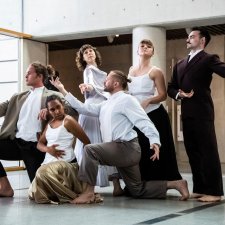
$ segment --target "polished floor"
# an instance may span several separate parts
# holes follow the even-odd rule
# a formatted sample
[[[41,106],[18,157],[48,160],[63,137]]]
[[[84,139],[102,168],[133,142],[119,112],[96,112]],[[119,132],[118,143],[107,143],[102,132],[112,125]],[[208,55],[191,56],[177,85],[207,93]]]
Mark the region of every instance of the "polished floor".
[[[219,203],[201,203],[195,200],[190,200],[183,202],[178,200],[179,194],[175,191],[169,191],[167,200],[142,200],[123,197],[112,198],[112,186],[105,188],[97,188],[97,191],[101,193],[104,198],[104,202],[100,204],[81,205],[63,204],[64,205],[37,204],[27,198],[27,190],[29,185],[29,181],[25,170],[16,172],[8,172],[9,179],[15,191],[15,196],[12,198],[0,198],[0,225],[76,225],[74,224],[83,225],[135,225],[139,224],[176,225],[225,225],[225,200]],[[192,189],[191,174],[186,172],[183,177],[188,180],[190,190]],[[224,178],[224,188],[225,186],[225,176]]]

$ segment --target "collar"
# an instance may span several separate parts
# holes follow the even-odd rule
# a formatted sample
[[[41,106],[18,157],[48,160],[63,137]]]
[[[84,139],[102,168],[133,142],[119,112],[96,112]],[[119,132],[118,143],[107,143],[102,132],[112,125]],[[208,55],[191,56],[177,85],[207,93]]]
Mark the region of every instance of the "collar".
[[[119,91],[113,94],[109,97],[109,99],[113,99],[122,94],[123,93],[125,92],[122,90],[120,91]]]
[[[32,89],[31,87],[30,91],[31,93],[43,91],[44,90],[44,86],[36,88]]]

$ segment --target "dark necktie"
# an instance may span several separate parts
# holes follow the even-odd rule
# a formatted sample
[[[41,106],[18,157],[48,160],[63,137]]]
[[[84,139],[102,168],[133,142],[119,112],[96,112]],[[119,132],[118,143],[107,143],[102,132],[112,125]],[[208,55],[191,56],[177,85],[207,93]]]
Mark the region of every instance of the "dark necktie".
[[[189,63],[189,60],[191,55],[189,54],[187,58],[187,63]]]

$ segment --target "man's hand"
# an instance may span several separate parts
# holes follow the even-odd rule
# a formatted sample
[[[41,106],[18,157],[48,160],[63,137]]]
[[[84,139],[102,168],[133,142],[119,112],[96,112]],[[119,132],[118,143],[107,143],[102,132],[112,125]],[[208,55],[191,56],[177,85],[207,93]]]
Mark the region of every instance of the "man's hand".
[[[58,159],[59,158],[63,158],[64,154],[65,156],[65,151],[61,150],[57,150],[56,148],[58,145],[59,144],[55,144],[46,148],[48,149],[47,152],[53,156]]]
[[[159,145],[157,144],[152,144],[151,146],[150,144],[150,149],[154,150],[154,154],[149,158],[153,161],[157,160],[155,159],[159,160],[159,154],[160,150],[159,149]]]
[[[180,89],[179,90],[179,97],[182,98],[190,98],[194,95],[194,91],[192,89],[191,92],[187,93]]]
[[[47,120],[48,111],[47,108],[43,108],[45,109],[41,109],[40,113],[38,115],[38,119],[41,120]]]
[[[58,76],[55,80],[53,79],[55,78],[51,77],[50,83],[54,86],[65,96],[67,93],[66,88],[65,90],[64,86],[59,79],[59,78]]]

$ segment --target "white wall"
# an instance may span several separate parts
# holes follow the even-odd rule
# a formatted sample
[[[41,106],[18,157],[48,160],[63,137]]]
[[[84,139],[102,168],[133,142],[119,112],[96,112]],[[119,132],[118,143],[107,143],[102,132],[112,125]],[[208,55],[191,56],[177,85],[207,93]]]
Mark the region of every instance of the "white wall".
[[[20,32],[22,32],[22,0],[0,0],[0,28],[3,28]]]
[[[132,28],[141,25],[159,26],[167,28],[176,27],[186,27],[196,25],[204,25],[224,23],[225,13],[225,0],[137,0],[64,0],[24,0],[24,32],[34,35],[37,38],[43,37],[46,41],[48,36],[50,40],[65,39],[70,39],[87,37],[102,36],[107,34],[124,33],[131,33]]]

